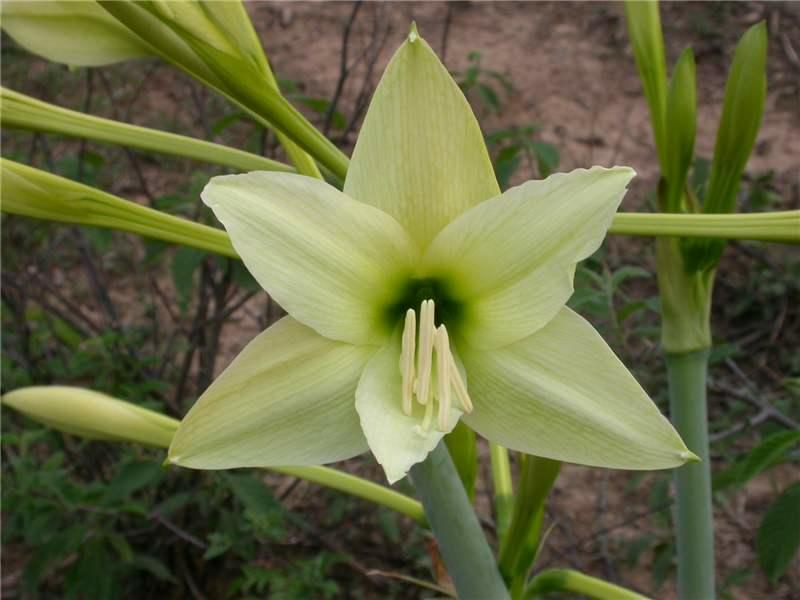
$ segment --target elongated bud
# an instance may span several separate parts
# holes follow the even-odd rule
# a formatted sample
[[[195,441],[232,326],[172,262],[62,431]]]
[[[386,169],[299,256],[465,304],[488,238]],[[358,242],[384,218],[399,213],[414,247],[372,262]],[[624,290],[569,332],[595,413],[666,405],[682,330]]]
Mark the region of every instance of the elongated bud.
[[[624,3],[629,35],[636,63],[650,109],[651,119],[659,161],[664,172],[666,162],[664,141],[665,131],[667,87],[665,54],[663,37],[660,20],[658,3],[653,0],[636,1],[629,0]]]
[[[664,175],[667,187],[664,209],[668,212],[682,212],[681,200],[687,176],[693,157],[696,129],[696,76],[694,58],[691,49],[686,48],[679,58],[674,69],[668,94],[666,107],[665,156]]]
[[[703,208],[705,213],[726,213],[734,211],[741,178],[756,139],[762,119],[766,94],[767,31],[765,23],[761,22],[750,28],[742,37],[736,49],[726,86],[722,116],[719,125],[710,177]],[[684,253],[688,269],[700,271],[712,268],[718,261],[724,248],[724,242],[704,240],[684,245]]]
[[[90,439],[131,442],[164,448],[168,447],[178,426],[178,420],[166,416],[88,389],[64,386],[34,386],[16,390],[1,396],[2,404],[10,407],[41,423],[58,430]]]
[[[94,188],[12,161],[0,158],[0,172],[2,176],[2,186],[0,190],[0,208],[4,212],[41,219],[117,229],[169,242],[182,244],[232,257],[238,257],[233,248],[227,235],[222,231],[157,211],[117,197]]]

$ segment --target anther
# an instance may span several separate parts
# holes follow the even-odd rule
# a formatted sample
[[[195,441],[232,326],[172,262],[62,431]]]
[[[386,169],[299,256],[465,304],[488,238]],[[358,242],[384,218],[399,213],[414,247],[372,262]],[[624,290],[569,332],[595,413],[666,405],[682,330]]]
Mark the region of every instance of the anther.
[[[414,367],[415,352],[416,346],[416,312],[412,309],[407,309],[402,339],[402,349],[400,362],[400,366],[402,378],[402,411],[408,416],[412,415],[413,405],[413,385],[415,376]]]
[[[442,325],[436,330],[434,343],[437,359],[437,399],[439,403],[438,418],[439,431],[445,431],[447,427],[447,422],[451,406],[450,381],[450,365],[451,361],[448,335],[445,327]]]
[[[419,352],[417,358],[417,374],[416,391],[417,401],[421,404],[426,405],[429,401],[429,394],[432,363],[432,355],[435,331],[434,318],[434,304],[433,300],[423,300],[420,311]]]
[[[450,356],[450,379],[457,398],[465,413],[469,413],[473,411],[473,406],[465,385],[461,377],[460,372],[451,353]]]

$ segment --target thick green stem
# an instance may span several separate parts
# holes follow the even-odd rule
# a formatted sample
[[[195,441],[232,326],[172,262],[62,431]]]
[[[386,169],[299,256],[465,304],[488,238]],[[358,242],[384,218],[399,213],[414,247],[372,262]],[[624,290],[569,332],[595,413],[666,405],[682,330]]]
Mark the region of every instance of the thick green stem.
[[[687,464],[675,470],[675,480],[677,500],[678,596],[683,600],[703,600],[715,598],[713,518],[707,422],[706,381],[708,349],[698,351],[666,355],[669,381],[669,392],[672,421],[689,449],[701,458],[701,462]]]
[[[441,443],[423,462],[412,467],[411,476],[441,550],[444,562],[453,581],[459,598],[463,600],[503,600],[509,597],[490,548],[445,445]]]
[[[540,595],[550,592],[570,592],[598,600],[647,600],[647,598],[635,592],[600,579],[595,578],[577,571],[566,569],[550,569],[539,573],[532,580],[524,595],[524,600],[532,600]]]

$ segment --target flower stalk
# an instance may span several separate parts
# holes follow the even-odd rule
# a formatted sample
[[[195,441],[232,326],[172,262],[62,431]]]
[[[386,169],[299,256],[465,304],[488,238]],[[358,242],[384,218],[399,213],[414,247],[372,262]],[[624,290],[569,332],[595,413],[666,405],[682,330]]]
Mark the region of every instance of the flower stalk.
[[[424,461],[413,466],[410,474],[437,541],[449,574],[453,580],[459,598],[504,600],[510,597],[497,568],[496,562],[445,445],[440,443]]]
[[[703,349],[698,351],[666,355],[669,384],[670,411],[673,423],[680,432],[688,448],[700,457],[702,462],[690,463],[677,468],[674,472],[677,502],[676,515],[678,554],[678,578],[679,598],[715,598],[713,509],[711,494],[711,479],[707,423],[706,378],[709,350]]]
[[[184,157],[204,162],[226,166],[242,171],[262,170],[292,172],[292,168],[280,162],[237,149],[198,139],[94,116],[62,108],[30,97],[3,87],[0,91],[0,100],[2,107],[0,114],[0,124],[5,127],[65,135],[125,146],[141,150]]]

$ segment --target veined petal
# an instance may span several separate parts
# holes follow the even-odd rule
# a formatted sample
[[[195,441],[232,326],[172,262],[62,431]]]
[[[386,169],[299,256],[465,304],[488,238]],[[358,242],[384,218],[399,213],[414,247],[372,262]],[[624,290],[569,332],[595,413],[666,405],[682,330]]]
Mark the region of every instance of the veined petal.
[[[371,451],[384,470],[390,484],[403,478],[413,465],[424,460],[446,434],[453,430],[462,412],[452,407],[445,432],[437,430],[436,414],[432,414],[428,428],[422,426],[425,408],[418,403],[414,403],[412,415],[408,416],[402,410],[401,376],[399,366],[401,349],[399,335],[395,335],[389,342],[374,355],[365,368],[356,392],[356,409],[360,418],[361,426]],[[432,400],[427,404],[432,408]]]
[[[379,344],[385,324],[383,309],[399,284],[411,270],[417,252],[400,225],[388,214],[350,198],[325,182],[300,175],[254,172],[248,174],[214,177],[202,193],[203,201],[211,207],[230,235],[234,246],[257,281],[287,312],[325,337],[357,344]]]
[[[468,343],[478,348],[497,348],[527,337],[550,321],[564,305],[572,293],[575,263],[591,255],[600,245],[635,171],[626,167],[603,168],[593,167],[553,175],[542,181],[529,181],[471,209],[445,228],[432,243],[423,260],[423,270],[427,275],[448,280],[452,293],[466,305],[466,323],[461,332]]]
[[[675,430],[591,325],[566,306],[543,328],[527,338],[505,348],[489,351],[462,350],[462,355],[469,378],[469,390],[474,403],[474,412],[464,416],[465,422],[483,436],[508,448],[543,457],[593,466],[644,470],[677,467],[693,457]]]
[[[500,192],[479,126],[465,97],[430,47],[414,30],[391,60],[375,92],[356,143],[343,190],[353,198],[377,207],[395,217],[422,250],[444,226],[468,208]]]
[[[291,465],[316,465],[349,458],[368,450],[353,406],[356,386],[364,366],[375,351],[374,347],[355,346],[326,339],[290,317],[285,317],[252,340],[198,400],[182,421],[169,449],[169,461],[182,466],[205,469]]]

